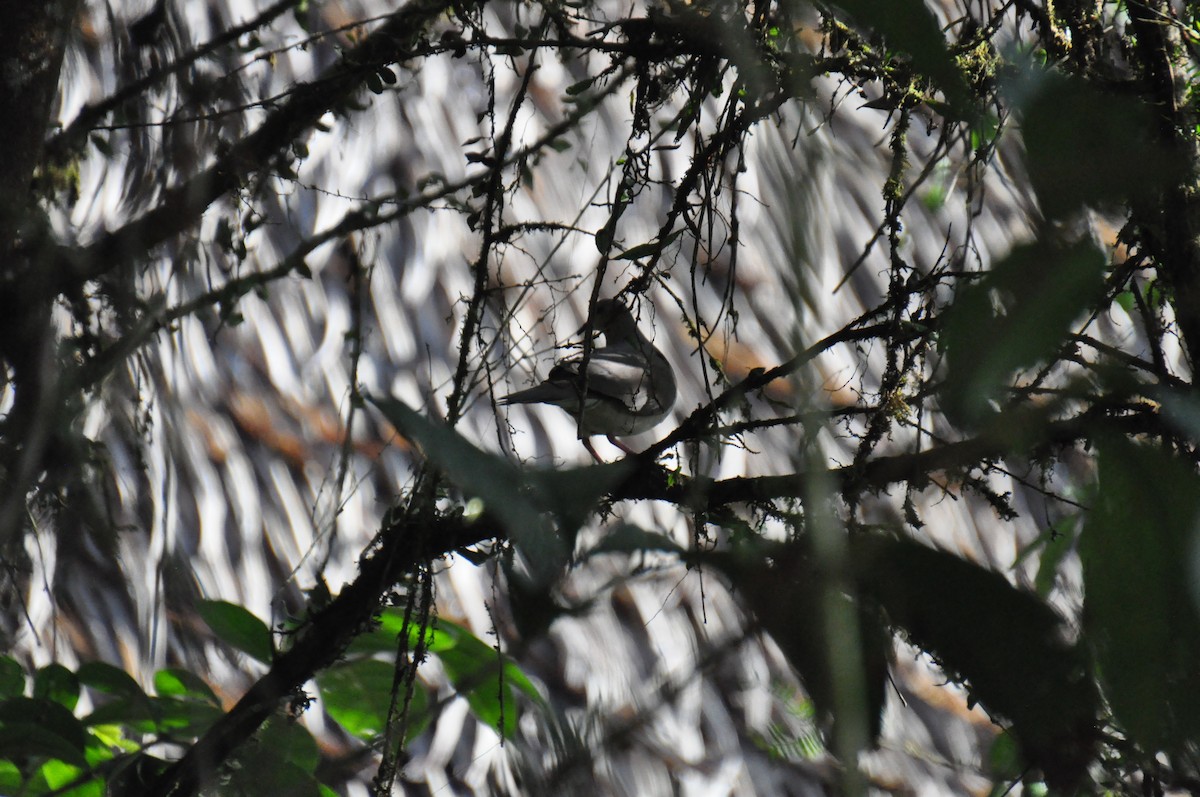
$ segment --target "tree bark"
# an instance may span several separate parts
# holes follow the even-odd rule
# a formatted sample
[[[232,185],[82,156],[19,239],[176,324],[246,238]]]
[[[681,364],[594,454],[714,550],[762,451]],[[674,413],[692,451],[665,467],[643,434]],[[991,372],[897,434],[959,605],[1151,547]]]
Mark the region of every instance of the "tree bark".
[[[1200,156],[1193,133],[1196,118],[1180,95],[1189,82],[1176,77],[1178,53],[1182,52],[1174,29],[1163,21],[1171,18],[1167,3],[1130,3],[1129,11],[1136,38],[1144,88],[1147,98],[1158,114],[1160,142],[1179,167],[1174,180],[1162,191],[1160,199],[1153,207],[1136,209],[1134,214],[1159,265],[1160,273],[1173,292],[1173,308],[1193,371],[1200,357],[1200,199],[1196,187],[1200,171]]]

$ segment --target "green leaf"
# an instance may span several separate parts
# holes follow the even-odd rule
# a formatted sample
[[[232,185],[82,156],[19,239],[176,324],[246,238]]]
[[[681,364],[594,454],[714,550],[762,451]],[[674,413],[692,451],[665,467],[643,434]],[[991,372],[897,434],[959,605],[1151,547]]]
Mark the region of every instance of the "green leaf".
[[[84,718],[84,722],[89,726],[115,725],[130,728],[142,733],[154,732],[157,727],[155,711],[148,697],[144,696],[139,699],[120,698],[108,701],[99,706]]]
[[[0,660],[0,698],[16,696],[23,696],[25,687],[25,678],[24,671],[20,664],[10,657],[4,655]]]
[[[331,668],[318,676],[317,682],[327,713],[353,735],[367,741],[386,730],[387,715],[395,673],[395,665],[375,659],[362,659]],[[414,684],[413,695],[409,708],[408,735],[410,739],[421,731],[428,719],[427,695],[420,684]]]
[[[348,657],[364,656],[378,653],[394,655],[397,651],[398,645],[395,633],[390,633],[382,627],[356,636],[347,648],[346,653]]]
[[[613,259],[622,260],[635,260],[640,258],[657,254],[681,236],[684,231],[682,228],[671,233],[665,238],[660,241],[652,241],[636,246],[619,254]]]
[[[234,648],[243,652],[263,663],[270,664],[273,657],[271,632],[266,624],[242,606],[225,601],[211,600],[203,600],[198,603],[197,611],[212,630],[216,636]]]
[[[161,697],[186,697],[206,702],[216,707],[221,708],[220,701],[210,687],[201,678],[187,670],[172,668],[158,671],[154,677],[155,691]]]
[[[84,720],[89,726],[106,725],[119,725],[126,726],[143,733],[148,733],[156,730],[155,710],[150,698],[127,672],[102,661],[90,661],[78,668],[79,682],[101,694],[112,696],[112,700],[98,701],[98,705]]]
[[[441,661],[447,676],[458,693],[467,700],[473,714],[480,720],[508,738],[514,731],[518,713],[514,690],[524,694],[530,701],[541,704],[542,698],[536,687],[516,663],[506,656],[501,656],[493,647],[477,637],[464,627],[444,619],[438,619],[436,626],[426,630],[426,649]],[[361,649],[395,654],[397,647],[396,639],[403,629],[403,610],[389,608],[380,616],[380,628],[358,639],[355,644]],[[409,629],[409,649],[416,648],[421,629],[414,626]],[[376,697],[363,711],[380,710],[378,704],[381,685],[375,689]],[[386,689],[390,692],[392,666],[386,665],[387,675]],[[325,682],[318,678],[324,696]],[[377,668],[382,662],[375,662],[369,666]],[[378,670],[379,678],[383,679],[383,670]]]
[[[87,763],[81,747],[51,730],[32,722],[20,723],[6,723],[0,729],[0,757],[13,762],[20,762],[30,759],[49,759],[60,760],[79,767],[86,767]]]
[[[1132,292],[1127,290],[1117,294],[1114,298],[1114,302],[1124,310],[1128,314],[1132,315],[1137,302]]]
[[[1021,758],[1018,746],[1015,739],[1009,734],[1001,733],[993,742],[988,754],[989,772],[995,782],[1010,782],[1015,779],[1021,779],[1025,765]]]
[[[111,760],[121,753],[131,753],[140,749],[141,745],[130,739],[126,738],[125,732],[126,728],[120,725],[89,725],[88,729],[91,740],[88,747],[88,761],[93,765],[98,762]]]
[[[1048,598],[1057,580],[1058,570],[1064,558],[1074,549],[1077,537],[1077,518],[1071,517],[1058,522],[1049,530],[1044,543],[1035,580],[1035,589],[1040,597]]]
[[[281,756],[277,750],[261,740],[262,733],[256,743],[244,747],[228,769],[229,775],[227,782],[222,783],[220,794],[236,795],[240,797],[277,797],[282,794],[291,797],[320,797],[321,793],[318,782],[310,772]]]
[[[47,699],[17,697],[0,702],[0,750],[7,754],[15,740],[23,735],[29,738],[19,749],[26,755],[40,755],[56,758],[81,766],[87,766],[83,754],[88,738],[83,724],[67,709],[60,704]]]
[[[533,699],[541,701],[536,689],[519,667],[506,657],[461,627],[448,623],[442,632],[454,642],[453,647],[443,647],[437,655],[457,692],[466,699],[475,717],[495,730],[505,739],[511,738],[515,731],[519,713],[513,690],[517,689]]]
[[[1053,355],[1067,337],[1073,322],[1102,295],[1105,258],[1090,242],[1065,248],[1038,242],[1014,248],[985,278],[960,290],[951,307],[946,310],[940,341],[946,352],[949,368],[941,399],[943,408],[954,422],[970,426],[987,416],[989,402],[1000,399],[1017,369],[1031,366]]]
[[[970,144],[972,150],[978,150],[983,147],[991,145],[997,138],[1001,130],[1000,118],[993,111],[989,111],[971,125]]]
[[[20,769],[12,762],[7,759],[5,753],[0,752],[0,794],[16,794],[20,791],[24,778]]]
[[[258,735],[259,752],[263,752],[272,757],[289,763],[310,774],[314,772],[320,760],[320,755],[317,743],[305,726],[298,722],[284,717],[274,717],[260,731]]]
[[[621,217],[630,204],[630,198],[626,191],[622,190],[613,199],[609,217],[604,226],[595,233],[594,242],[598,252],[602,255],[606,255],[615,238],[617,225]]]
[[[210,728],[216,721],[222,717],[224,712],[218,707],[191,699],[168,698],[152,698],[152,713],[156,728],[161,732],[166,732],[176,737],[189,736],[199,736]]]
[[[73,711],[78,701],[80,686],[77,676],[67,668],[57,663],[48,665],[37,672],[34,678],[33,697],[51,700]]]
[[[518,713],[514,690],[523,694],[533,702],[541,704],[542,698],[536,687],[518,665],[462,626],[444,619],[438,619],[435,627],[426,630],[426,649],[440,660],[448,678],[457,692],[467,700],[473,714],[508,739],[514,731]],[[380,616],[380,628],[356,641],[365,648],[393,654],[397,648],[396,639],[403,629],[403,610],[389,608]],[[415,626],[409,628],[409,649],[416,648],[421,629]],[[387,665],[388,677],[387,688],[390,692],[391,665]]]
[[[567,95],[574,96],[582,93],[588,90],[594,83],[597,78],[591,77],[575,83],[567,87],[565,91]]]
[[[441,657],[444,653],[454,650],[485,667],[495,670],[498,662],[498,655],[494,648],[473,634],[465,627],[444,619],[439,619],[434,630],[436,636],[435,641],[429,649]],[[499,661],[506,683],[522,692],[534,702],[541,702],[542,698],[536,688],[516,663],[506,656],[500,656]]]
[[[306,33],[311,33],[311,28],[309,20],[309,4],[308,0],[300,0],[294,7],[292,13],[295,20],[300,28]]]
[[[1200,675],[1195,666],[1200,657],[1200,612],[1198,608],[1197,520],[1200,515],[1200,480],[1192,466],[1157,448],[1113,437],[1099,442],[1099,484],[1079,540],[1085,587],[1084,628],[1098,660],[1102,682],[1114,715],[1132,739],[1146,750],[1182,751],[1200,732]]]
[[[89,662],[80,666],[77,672],[78,679],[84,685],[104,693],[125,698],[129,700],[137,700],[148,701],[146,694],[132,677],[123,670],[103,662]]]
[[[55,792],[56,797],[104,797],[105,793],[104,782],[96,775],[80,778],[87,770],[56,759],[47,762],[40,767],[35,779],[44,783],[48,790]]]

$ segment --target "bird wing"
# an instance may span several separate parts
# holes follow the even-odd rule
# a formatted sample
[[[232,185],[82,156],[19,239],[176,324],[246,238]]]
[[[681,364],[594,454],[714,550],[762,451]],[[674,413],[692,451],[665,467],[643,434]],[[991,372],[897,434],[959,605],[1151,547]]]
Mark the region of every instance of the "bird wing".
[[[593,352],[587,363],[586,389],[590,397],[616,400],[632,410],[640,408],[650,398],[646,393],[649,386],[646,356],[632,347],[610,346]],[[548,381],[567,383],[577,388],[583,381],[580,370],[583,358],[573,358],[557,364],[551,371]]]
[[[586,361],[586,377],[583,373],[584,358],[579,356],[557,362],[543,383],[499,399],[502,404],[547,403],[555,405],[576,416],[581,437],[592,434],[619,435],[637,434],[652,428],[668,413],[676,398],[674,374],[666,358],[635,331],[631,336],[617,337],[610,345],[593,351]]]

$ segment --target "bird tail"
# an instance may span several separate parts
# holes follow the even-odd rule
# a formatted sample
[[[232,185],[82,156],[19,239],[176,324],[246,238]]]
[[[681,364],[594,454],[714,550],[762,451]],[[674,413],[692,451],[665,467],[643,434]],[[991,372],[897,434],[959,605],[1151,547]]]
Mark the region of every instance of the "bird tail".
[[[563,386],[549,383],[544,383],[530,388],[509,394],[499,399],[498,403],[502,405],[534,403],[555,403],[561,401],[569,396],[568,392]]]

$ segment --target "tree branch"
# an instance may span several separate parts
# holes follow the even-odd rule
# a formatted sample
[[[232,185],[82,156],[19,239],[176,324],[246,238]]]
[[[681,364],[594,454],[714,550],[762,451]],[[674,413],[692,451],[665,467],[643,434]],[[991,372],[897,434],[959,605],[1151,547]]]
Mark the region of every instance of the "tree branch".
[[[992,428],[976,437],[912,453],[874,458],[861,466],[849,465],[834,468],[819,474],[820,480],[843,490],[851,487],[858,491],[881,490],[893,484],[908,482],[918,487],[927,482],[932,473],[978,467],[990,460],[1042,451],[1048,448],[1089,440],[1106,431],[1123,435],[1160,434],[1164,429],[1157,415],[1146,412],[1116,415],[1100,409],[1088,411],[1073,418],[1038,425],[1030,418],[1004,417]],[[804,497],[814,475],[803,471],[779,476],[737,477],[720,480],[687,476],[666,470],[640,454],[641,466],[610,496],[617,500],[662,500],[692,509],[709,510],[731,504]],[[676,439],[678,429],[666,439]],[[709,409],[705,406],[696,416]],[[713,403],[723,400],[725,393]]]
[[[1169,40],[1173,29],[1163,21],[1171,18],[1162,2],[1139,2],[1130,4],[1129,15],[1135,32],[1144,86],[1150,102],[1158,111],[1160,144],[1176,159],[1175,179],[1165,189],[1153,207],[1136,207],[1133,215],[1141,227],[1164,277],[1175,293],[1172,304],[1193,369],[1200,357],[1200,203],[1194,187],[1200,168],[1200,155],[1194,133],[1195,115],[1181,99],[1181,89],[1188,81],[1177,81],[1174,52],[1180,48]]]

